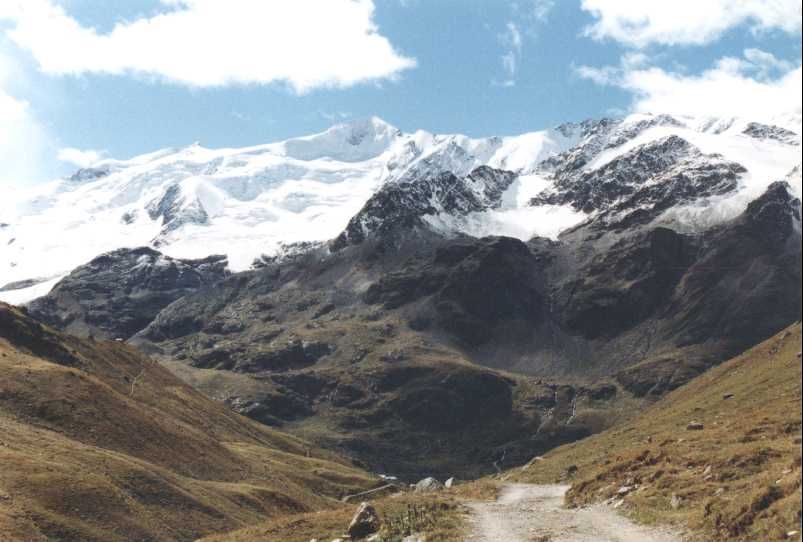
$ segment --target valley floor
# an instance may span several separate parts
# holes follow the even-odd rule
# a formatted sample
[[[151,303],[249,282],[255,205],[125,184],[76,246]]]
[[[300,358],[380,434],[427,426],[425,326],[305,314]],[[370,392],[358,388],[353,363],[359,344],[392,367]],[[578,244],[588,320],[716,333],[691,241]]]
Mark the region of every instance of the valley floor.
[[[599,505],[578,509],[569,509],[564,506],[564,497],[570,486],[563,485],[507,484],[496,501],[469,503],[471,532],[467,539],[468,542],[520,541],[585,542],[673,542],[681,539],[671,532],[637,525],[620,515],[610,507]]]

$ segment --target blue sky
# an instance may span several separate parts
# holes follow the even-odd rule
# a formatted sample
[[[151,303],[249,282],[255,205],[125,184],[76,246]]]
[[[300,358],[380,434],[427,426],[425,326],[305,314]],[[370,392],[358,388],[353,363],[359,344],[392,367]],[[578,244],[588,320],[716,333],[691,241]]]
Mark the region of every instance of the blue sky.
[[[736,114],[766,118],[785,111],[800,112],[800,0],[744,0],[738,9],[725,0],[686,1],[566,0],[291,0],[61,0],[0,0],[0,182],[41,180],[66,173],[100,155],[123,158],[165,147],[200,142],[207,147],[244,146],[312,133],[349,118],[377,115],[406,131],[458,132],[476,136],[514,134],[592,117],[620,115],[632,110],[697,114]]]

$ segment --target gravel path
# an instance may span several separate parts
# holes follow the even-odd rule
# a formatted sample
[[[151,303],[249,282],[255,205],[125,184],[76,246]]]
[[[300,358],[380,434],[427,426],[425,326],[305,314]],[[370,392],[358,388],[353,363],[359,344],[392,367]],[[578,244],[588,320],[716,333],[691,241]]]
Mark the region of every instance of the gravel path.
[[[617,513],[609,507],[600,505],[579,509],[567,509],[563,507],[563,497],[569,486],[551,485],[509,484],[505,486],[496,502],[480,502],[468,504],[471,510],[472,533],[467,540],[473,542],[680,542],[680,537],[667,531],[637,525]]]

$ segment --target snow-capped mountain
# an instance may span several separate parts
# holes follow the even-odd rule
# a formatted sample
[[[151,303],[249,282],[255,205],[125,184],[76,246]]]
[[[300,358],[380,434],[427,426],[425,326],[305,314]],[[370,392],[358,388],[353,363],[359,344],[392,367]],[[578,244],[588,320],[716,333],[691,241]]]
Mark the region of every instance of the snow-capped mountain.
[[[316,135],[242,149],[206,149],[197,144],[181,149],[168,149],[126,160],[105,160],[65,178],[0,203],[0,299],[19,304],[45,293],[66,273],[102,253],[122,247],[153,246],[173,258],[200,258],[215,254],[226,254],[232,271],[247,269],[259,255],[277,253],[290,243],[342,239],[355,242],[401,217],[415,220],[438,234],[507,235],[525,240],[537,235],[554,238],[563,230],[599,216],[615,222],[630,218],[676,222],[688,228],[703,228],[737,215],[773,181],[789,178],[794,193],[800,197],[800,115],[769,125],[738,119],[698,119],[633,114],[625,119],[589,121],[516,136],[475,139],[460,135],[436,135],[426,132],[404,133],[376,117],[339,125]]]

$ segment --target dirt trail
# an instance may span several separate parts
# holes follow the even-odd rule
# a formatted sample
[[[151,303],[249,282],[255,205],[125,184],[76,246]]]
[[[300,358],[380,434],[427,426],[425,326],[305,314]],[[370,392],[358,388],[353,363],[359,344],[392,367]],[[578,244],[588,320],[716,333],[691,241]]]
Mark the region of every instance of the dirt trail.
[[[570,486],[552,485],[509,484],[504,487],[497,502],[470,503],[472,532],[467,541],[475,542],[680,542],[680,537],[667,531],[637,525],[617,513],[609,507],[600,505],[579,509],[567,509],[563,507],[563,496]]]

